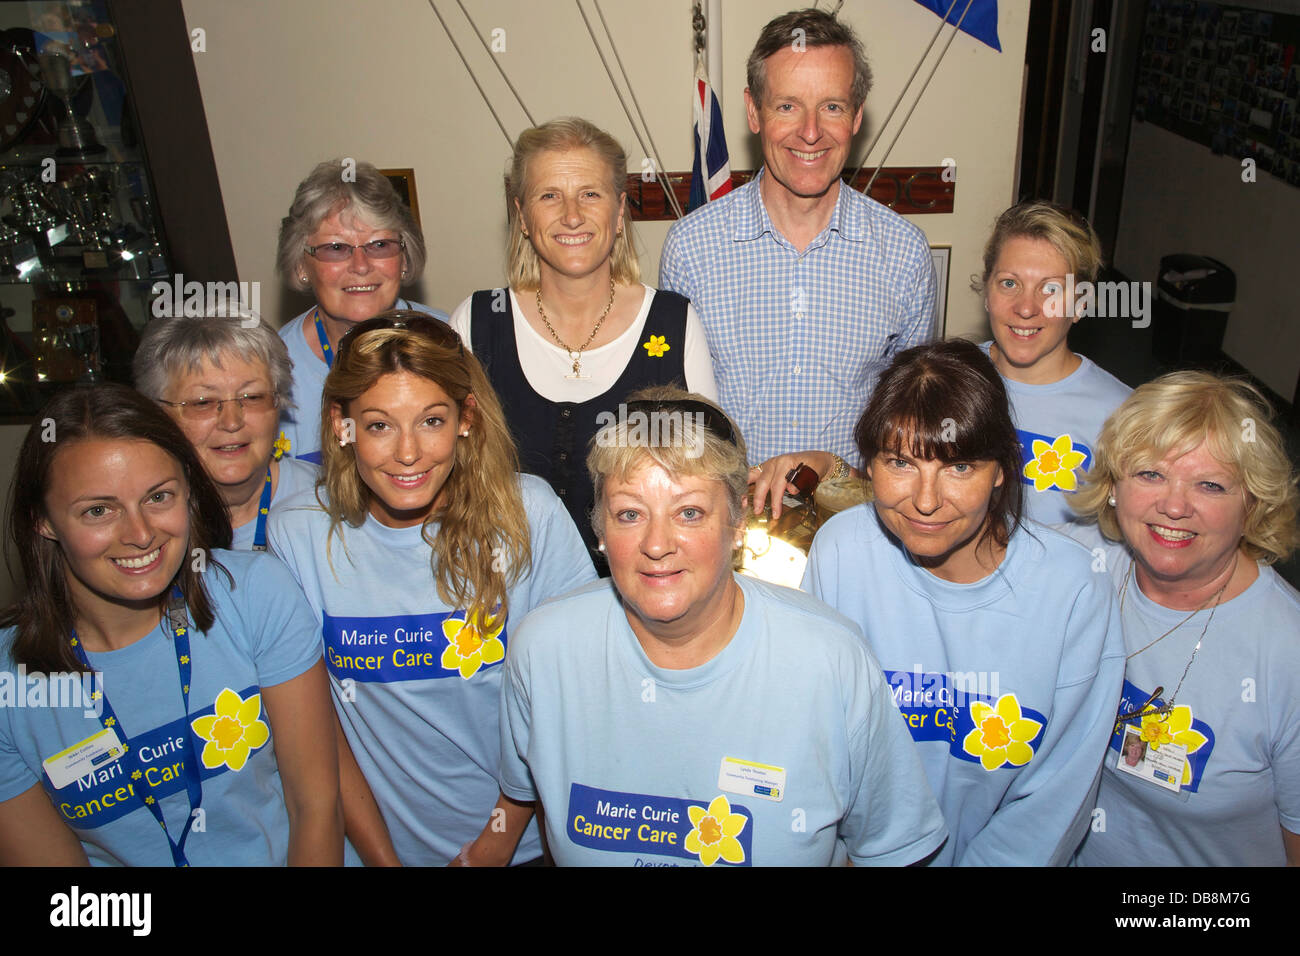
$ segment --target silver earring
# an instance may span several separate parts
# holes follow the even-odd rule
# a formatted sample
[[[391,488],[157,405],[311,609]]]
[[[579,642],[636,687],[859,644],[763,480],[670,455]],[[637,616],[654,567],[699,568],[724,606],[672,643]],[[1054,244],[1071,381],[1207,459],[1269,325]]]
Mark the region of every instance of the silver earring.
[[[299,282],[304,285],[309,284],[309,278],[305,275],[299,275]]]
[[[1113,508],[1116,506],[1116,500],[1113,495],[1108,498],[1108,505]]]

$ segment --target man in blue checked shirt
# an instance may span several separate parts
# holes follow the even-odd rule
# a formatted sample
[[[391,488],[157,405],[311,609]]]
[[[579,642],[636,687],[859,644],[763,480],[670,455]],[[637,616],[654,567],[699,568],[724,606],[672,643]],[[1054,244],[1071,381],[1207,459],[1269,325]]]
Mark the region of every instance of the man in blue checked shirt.
[[[750,129],[760,137],[765,164],[755,180],[692,213],[670,229],[662,253],[659,285],[688,296],[701,316],[712,355],[722,406],[739,424],[751,454],[755,512],[761,511],[769,494],[777,516],[787,473],[802,461],[823,477],[848,474],[859,463],[852,431],[879,374],[896,352],[930,340],[934,336],[936,283],[926,236],[919,228],[840,181],[872,77],[860,42],[851,28],[824,12],[808,9],[780,16],[765,26],[748,61],[745,97]]]

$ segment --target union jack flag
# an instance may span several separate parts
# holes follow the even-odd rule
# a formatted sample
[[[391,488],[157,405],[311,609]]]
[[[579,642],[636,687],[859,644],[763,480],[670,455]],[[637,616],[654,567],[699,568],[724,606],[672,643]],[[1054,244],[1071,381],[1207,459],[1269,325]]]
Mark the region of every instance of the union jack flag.
[[[719,103],[709,83],[701,65],[697,65],[693,101],[694,127],[694,153],[691,186],[687,212],[724,195],[732,189],[729,161]],[[702,174],[702,167],[707,162],[707,176]]]

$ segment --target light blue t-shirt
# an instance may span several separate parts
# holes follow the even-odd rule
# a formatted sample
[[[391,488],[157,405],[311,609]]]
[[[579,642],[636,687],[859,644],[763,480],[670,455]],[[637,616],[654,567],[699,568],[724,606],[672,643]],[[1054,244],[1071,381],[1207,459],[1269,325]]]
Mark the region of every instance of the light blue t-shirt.
[[[361,528],[347,526],[326,545],[330,520],[312,496],[300,496],[271,515],[270,544],[296,575],[311,604],[324,641],[336,709],[355,758],[376,799],[401,862],[406,865],[445,865],[484,828],[498,799],[500,664],[518,621],[536,605],[595,578],[595,572],[573,521],[548,484],[532,475],[520,475],[520,483],[531,532],[532,571],[509,589],[509,617],[500,633],[480,633],[467,626],[465,610],[448,607],[439,599],[431,566],[431,550],[418,526],[394,530],[368,516]],[[517,863],[542,854],[535,824],[530,824],[514,856]]]
[[[324,384],[329,368],[323,360],[317,357],[308,344],[306,336],[317,337],[314,325],[314,307],[284,324],[278,333],[285,342],[293,365],[293,379],[290,391],[290,398],[296,407],[282,409],[279,428],[290,441],[290,455],[320,465],[321,403]],[[393,306],[397,309],[409,309],[427,313],[445,322],[449,319],[446,313],[419,303],[399,298]]]
[[[1022,468],[1020,479],[1024,487],[1025,515],[1046,525],[1078,520],[1069,504],[1085,471],[1093,465],[1093,447],[1108,416],[1125,400],[1132,390],[1084,356],[1079,356],[1082,362],[1076,370],[1057,382],[1040,385],[1025,384],[1003,377],[1022,450]],[[987,354],[992,343],[986,342],[980,346]]]
[[[279,462],[279,473],[270,507],[272,513],[279,509],[282,503],[305,491],[310,494],[320,473],[320,469],[313,463],[285,456]],[[248,551],[252,549],[255,538],[257,521],[254,519],[233,530],[232,550]]]
[[[1122,609],[1126,643],[1132,654],[1153,641],[1157,642],[1129,658],[1120,713],[1141,710],[1158,686],[1165,690],[1154,706],[1164,706],[1176,689],[1175,709],[1160,728],[1154,718],[1129,721],[1111,739],[1097,801],[1098,817],[1076,858],[1082,866],[1203,866],[1286,865],[1282,828],[1300,834],[1300,595],[1269,566],[1259,566],[1259,577],[1238,597],[1194,615],[1166,608],[1147,598],[1130,575],[1132,560],[1128,549],[1104,539],[1095,525],[1074,525],[1068,533],[1098,551],[1117,589],[1129,578]],[[1188,749],[1178,792],[1120,770],[1122,733],[1130,728],[1143,732],[1149,750],[1167,741]],[[1204,629],[1205,635],[1181,686],[1177,687]]]
[[[1123,669],[1123,642],[1112,588],[1104,576],[1091,572],[1089,552],[1053,530],[1033,523],[1014,532],[998,570],[972,585],[949,583],[913,563],[904,548],[883,530],[871,504],[851,508],[828,521],[814,538],[803,586],[861,626],[892,690],[893,698],[916,743],[952,836],[934,863],[965,865],[1060,865],[1068,862],[1088,824],[1104,749],[1112,727]]]
[[[28,687],[26,707],[0,693],[0,801],[12,799],[39,782],[45,787],[59,816],[75,831],[92,865],[173,866],[169,843],[142,798],[150,794],[158,800],[172,838],[179,840],[191,811],[185,783],[185,765],[192,761],[191,738],[201,754],[203,827],[195,826],[184,848],[191,865],[275,866],[287,863],[289,823],[266,710],[259,693],[303,674],[321,658],[319,635],[309,608],[284,564],[269,556],[213,550],[205,577],[217,618],[209,633],[192,631],[190,710],[185,712],[172,636],[163,626],[119,651],[88,652],[89,663],[102,675],[102,684],[76,684],[88,691],[103,689],[119,722],[115,730],[128,752],[57,788],[43,762],[103,731],[103,726],[80,692],[58,691],[65,706],[34,706],[30,685],[44,682],[46,702],[55,685],[15,669],[11,654],[14,628],[0,633],[0,688]],[[234,590],[212,562],[220,562],[235,578]]]
[[[699,667],[669,671],[648,660],[609,581],[603,581],[536,610],[519,626],[507,662],[502,701],[502,791],[518,801],[541,798],[550,850],[559,865],[643,866],[688,865],[828,865],[847,852],[856,864],[911,864],[935,850],[947,835],[938,808],[928,793],[916,750],[899,724],[880,672],[853,624],[802,593],[737,576],[746,603],[737,633],[719,654]]]

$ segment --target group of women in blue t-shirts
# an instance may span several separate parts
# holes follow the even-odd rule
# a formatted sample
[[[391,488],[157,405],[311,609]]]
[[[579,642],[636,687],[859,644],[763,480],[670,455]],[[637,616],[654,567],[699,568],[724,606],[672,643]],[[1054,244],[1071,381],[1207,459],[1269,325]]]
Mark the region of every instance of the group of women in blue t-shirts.
[[[281,231],[280,270],[317,302],[277,335],[250,315],[155,320],[136,355],[136,389],[106,384],[57,393],[31,428],[17,462],[8,526],[26,588],[0,619],[0,678],[13,693],[0,709],[0,862],[15,864],[236,865],[517,865],[539,862],[606,865],[953,864],[1215,865],[1300,863],[1300,597],[1269,567],[1296,547],[1297,480],[1265,399],[1249,384],[1199,372],[1173,372],[1131,391],[1068,347],[1064,279],[1095,280],[1101,256],[1084,221],[1049,203],[1020,203],[998,218],[976,286],[990,315],[992,342],[943,341],[901,352],[883,373],[854,433],[870,498],[820,527],[799,592],[736,575],[750,508],[745,440],[714,398],[694,311],[640,285],[615,191],[551,217],[520,163],[512,218],[509,349],[489,338],[491,299],[464,306],[453,323],[397,295],[424,265],[420,231],[377,170],[360,163],[354,181],[324,163],[301,186]],[[696,346],[674,368],[693,391],[634,375],[621,341],[635,349],[647,322]],[[546,317],[581,280],[608,299],[587,342],[575,350]],[[525,355],[523,324],[541,321],[561,347],[555,369]],[[548,402],[547,436],[519,434],[526,401]],[[591,140],[564,148],[595,169],[624,168]],[[620,413],[588,422],[599,397]],[[521,474],[519,446],[545,463]],[[537,154],[558,162],[554,140],[539,139]]]

